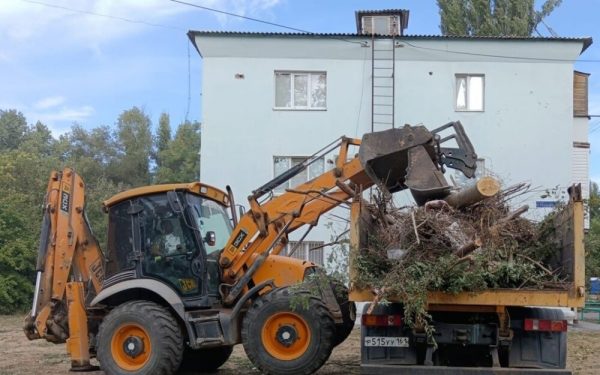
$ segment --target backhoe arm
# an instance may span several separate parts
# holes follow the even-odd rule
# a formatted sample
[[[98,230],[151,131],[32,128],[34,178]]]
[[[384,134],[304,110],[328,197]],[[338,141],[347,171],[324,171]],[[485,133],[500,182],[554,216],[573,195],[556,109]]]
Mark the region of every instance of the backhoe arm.
[[[103,267],[104,261],[102,253],[88,223],[84,213],[85,197],[85,188],[82,178],[69,168],[65,168],[62,172],[52,172],[48,184],[44,207],[42,227],[40,237],[40,245],[38,253],[36,282],[32,309],[25,322],[24,329],[28,339],[44,338],[49,341],[58,343],[66,341],[68,350],[74,362],[74,368],[85,368],[89,363],[86,301],[90,301],[100,290],[104,274]]]
[[[442,174],[443,164],[462,170],[469,178],[474,173],[476,157],[460,123],[450,123],[441,128],[453,127],[460,139],[459,148],[451,150],[453,156],[461,159],[462,163],[448,163],[435,130],[430,132],[423,126],[401,128],[366,134],[361,140],[342,137],[339,143],[331,145],[254,191],[249,198],[250,209],[240,220],[220,257],[224,282],[231,286],[225,293],[225,305],[234,302],[269,255],[278,255],[288,242],[288,234],[304,225],[315,226],[323,214],[355,197],[359,197],[364,190],[376,184],[391,192],[409,188],[419,204],[449,194],[450,188]],[[258,199],[299,173],[317,159],[338,147],[339,153],[334,168],[261,204]],[[350,146],[359,146],[358,156],[348,158]]]

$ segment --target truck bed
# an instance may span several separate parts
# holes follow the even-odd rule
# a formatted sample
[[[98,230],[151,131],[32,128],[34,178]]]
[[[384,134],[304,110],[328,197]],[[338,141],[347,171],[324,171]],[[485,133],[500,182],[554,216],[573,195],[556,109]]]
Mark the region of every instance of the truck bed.
[[[463,292],[455,294],[440,292],[430,292],[428,298],[428,305],[433,309],[443,309],[443,305],[449,308],[452,304],[457,309],[463,309],[467,306],[536,306],[559,307],[583,307],[585,302],[585,280],[584,221],[584,211],[581,191],[574,187],[570,193],[570,199],[568,203],[554,219],[554,240],[560,244],[561,254],[555,261],[554,268],[562,266],[564,275],[568,282],[567,287],[563,289],[490,289],[478,292]],[[358,272],[352,266],[352,260],[366,240],[365,228],[360,228],[359,223],[364,221],[359,218],[364,212],[356,208],[352,214],[356,215],[351,233],[350,280]],[[361,290],[353,287],[351,281],[350,290],[350,300],[357,302],[372,302],[375,294],[369,290]],[[401,302],[400,299],[389,298],[390,302]]]

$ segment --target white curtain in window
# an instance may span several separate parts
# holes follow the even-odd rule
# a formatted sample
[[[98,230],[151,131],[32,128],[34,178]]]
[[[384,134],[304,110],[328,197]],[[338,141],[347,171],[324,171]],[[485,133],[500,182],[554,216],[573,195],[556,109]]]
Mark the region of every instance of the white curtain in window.
[[[308,75],[306,74],[298,75],[300,74],[294,74],[294,107],[308,107]]]
[[[467,101],[466,99],[467,93],[467,86],[466,82],[467,78],[465,77],[457,77],[456,84],[457,89],[456,106],[457,109],[466,109],[466,105]]]
[[[324,173],[324,158],[320,158],[316,160],[309,167],[309,179],[312,179],[321,175]]]
[[[276,90],[275,97],[276,95],[276,100],[275,107],[288,108],[292,106],[291,99],[291,75],[288,73],[276,73]]]
[[[307,169],[305,169],[290,179],[290,187],[293,188],[302,184],[307,181],[308,172]],[[300,163],[306,159],[303,157],[299,157],[297,158],[291,158],[291,165],[292,167]]]
[[[326,74],[311,74],[311,107],[316,108],[326,108]]]
[[[278,176],[280,175],[290,168],[289,161],[290,163],[289,157],[274,156],[274,176]],[[280,185],[273,190],[278,193],[282,192],[286,191],[284,190],[288,187],[288,183],[286,180],[286,182]]]

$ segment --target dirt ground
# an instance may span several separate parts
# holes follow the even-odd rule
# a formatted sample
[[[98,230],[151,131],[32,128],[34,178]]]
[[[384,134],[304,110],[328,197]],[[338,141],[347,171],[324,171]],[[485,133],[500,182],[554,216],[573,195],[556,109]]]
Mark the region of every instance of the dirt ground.
[[[0,316],[0,375],[52,375],[67,374],[70,364],[66,354],[64,344],[55,345],[42,340],[28,341],[21,330],[22,316]],[[600,326],[592,323],[584,323],[570,331],[568,342],[568,368],[572,369],[575,374],[597,374],[600,367]],[[319,370],[318,374],[357,374],[361,371],[359,366],[360,356],[360,333],[357,328],[346,341],[335,349],[327,363]],[[258,373],[246,356],[241,345],[238,345],[227,363],[219,370],[217,374],[233,375]],[[96,375],[102,375],[101,370],[89,374]]]

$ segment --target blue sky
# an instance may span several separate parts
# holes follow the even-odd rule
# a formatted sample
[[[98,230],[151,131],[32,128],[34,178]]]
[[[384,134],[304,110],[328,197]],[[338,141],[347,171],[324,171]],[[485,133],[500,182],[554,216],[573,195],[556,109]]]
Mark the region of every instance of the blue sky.
[[[201,59],[190,44],[186,35],[187,30],[286,31],[276,27],[239,19],[175,3],[168,0],[0,0],[0,109],[17,109],[23,112],[31,124],[38,120],[48,125],[55,135],[63,134],[76,122],[87,128],[112,124],[123,110],[136,106],[143,108],[157,124],[160,113],[167,112],[175,124],[187,119],[201,121]],[[194,3],[315,32],[355,32],[354,11],[360,9],[402,8],[411,10],[407,34],[439,34],[439,15],[436,0],[319,0],[186,0]],[[600,13],[600,0],[566,0],[545,22],[558,36],[591,37],[596,41],[580,58],[588,60],[600,60],[600,30],[597,26],[597,17]],[[590,73],[590,114],[600,115],[600,62],[578,62],[575,69]],[[590,178],[600,183],[600,117],[590,120],[591,164]],[[540,31],[545,37],[551,34],[543,26]]]

